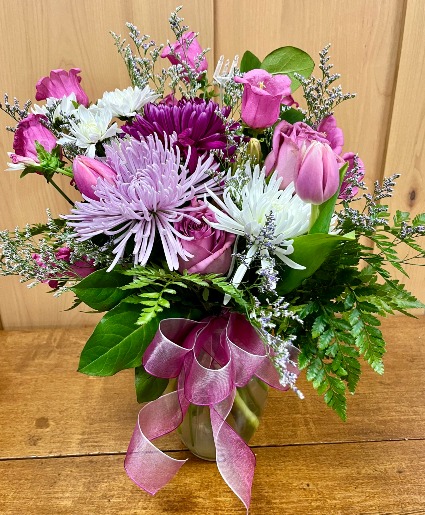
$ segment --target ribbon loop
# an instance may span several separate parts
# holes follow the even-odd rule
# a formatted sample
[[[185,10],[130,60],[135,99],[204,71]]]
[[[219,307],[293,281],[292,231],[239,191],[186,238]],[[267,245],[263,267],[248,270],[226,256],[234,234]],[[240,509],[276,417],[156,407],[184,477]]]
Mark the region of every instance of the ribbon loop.
[[[207,318],[200,322],[184,319],[169,319],[161,321],[156,335],[144,353],[143,364],[148,373],[157,377],[168,378],[177,377],[177,391],[166,394],[147,404],[141,409],[125,460],[125,469],[130,478],[140,487],[153,495],[174,476],[186,460],[176,460],[168,456],[153,445],[150,441],[174,430],[181,424],[190,404],[209,406],[211,422],[216,450],[217,466],[224,480],[248,510],[255,465],[255,456],[240,435],[226,422],[237,393],[236,388],[245,386],[255,376],[275,388],[282,390],[288,389],[279,384],[279,375],[270,360],[259,335],[253,326],[241,314],[226,312],[220,316]],[[295,362],[298,350],[291,346],[289,352],[294,365],[288,372],[299,374]]]

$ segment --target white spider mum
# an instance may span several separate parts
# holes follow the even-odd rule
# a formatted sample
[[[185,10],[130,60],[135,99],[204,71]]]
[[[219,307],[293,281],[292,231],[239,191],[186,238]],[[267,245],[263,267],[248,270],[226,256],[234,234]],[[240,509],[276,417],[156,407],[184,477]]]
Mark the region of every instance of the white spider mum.
[[[253,171],[249,162],[244,169],[237,172],[241,177],[241,188],[236,193],[233,185],[225,187],[222,200],[212,192],[207,192],[217,205],[212,204],[206,199],[208,206],[215,214],[217,222],[208,222],[212,227],[245,237],[247,241],[247,249],[243,261],[237,269],[232,281],[235,287],[239,286],[253,259],[259,257],[264,264],[270,261],[271,255],[275,255],[288,266],[295,269],[302,269],[306,268],[287,257],[294,251],[293,244],[293,238],[307,232],[310,220],[311,206],[294,193],[294,186],[292,182],[285,190],[279,190],[281,180],[275,173],[270,176],[266,182],[264,169],[260,171],[258,164]]]
[[[129,87],[123,90],[116,89],[112,92],[105,92],[102,97],[98,102],[98,106],[102,108],[109,108],[111,111],[113,116],[124,117],[128,117],[135,116],[140,109],[147,103],[152,102],[160,96],[157,94],[147,86],[141,90],[138,86],[134,87]]]
[[[69,119],[70,129],[70,134],[65,134],[58,141],[59,144],[65,144],[70,143],[74,144],[78,147],[86,149],[86,154],[90,157],[94,158],[96,143],[115,136],[121,132],[116,123],[109,126],[112,120],[112,112],[107,108],[103,109],[96,106],[92,106],[87,108],[81,104],[74,113],[75,120]]]

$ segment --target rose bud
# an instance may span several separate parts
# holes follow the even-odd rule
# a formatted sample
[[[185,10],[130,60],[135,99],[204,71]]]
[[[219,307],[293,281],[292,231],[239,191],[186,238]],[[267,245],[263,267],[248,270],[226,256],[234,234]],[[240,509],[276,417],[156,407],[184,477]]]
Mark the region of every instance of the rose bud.
[[[99,200],[94,191],[99,178],[113,184],[116,176],[116,172],[100,161],[86,156],[77,156],[74,160],[73,164],[74,180],[79,191],[84,195],[94,200]]]
[[[319,205],[323,203],[335,194],[339,185],[339,165],[336,154],[332,150],[328,144],[313,141],[303,154],[301,164],[295,182],[295,191],[302,200],[309,203]]]
[[[259,163],[262,157],[261,144],[259,140],[255,138],[251,138],[248,143],[246,151],[248,155],[250,158],[251,163],[254,165]]]
[[[186,269],[190,273],[194,273],[207,274],[211,273],[224,274],[229,270],[232,258],[232,247],[235,240],[235,235],[227,232],[216,229],[210,226],[204,219],[216,222],[215,215],[207,206],[194,200],[192,207],[199,207],[199,211],[189,211],[190,216],[198,220],[198,223],[186,217],[181,221],[175,224],[175,229],[182,234],[192,238],[191,240],[180,239],[183,249],[194,256],[185,261],[179,257],[179,271],[182,272]]]
[[[89,103],[89,100],[87,95],[80,85],[82,79],[78,75],[81,70],[77,68],[72,68],[68,72],[62,69],[52,70],[49,76],[44,77],[39,80],[36,85],[36,100],[43,100],[50,98],[62,99],[65,96],[69,96],[74,92],[78,103],[88,107]]]
[[[244,89],[242,99],[241,117],[244,123],[248,126],[255,129],[263,129],[271,126],[278,120],[281,104],[291,105],[293,102],[291,95],[291,79],[285,75],[272,75],[261,69],[255,69],[248,72],[242,77],[234,77],[235,82],[244,84]]]
[[[202,52],[202,48],[199,43],[194,32],[187,32],[182,35],[181,39],[170,45],[165,46],[160,55],[163,58],[168,58],[172,65],[185,64],[191,68],[195,72],[200,74],[208,69],[208,64],[204,56],[199,62],[199,56]]]
[[[52,133],[41,123],[42,119],[48,120],[44,116],[36,114],[30,114],[28,117],[20,121],[14,135],[13,146],[15,153],[8,153],[12,161],[11,169],[23,169],[27,166],[40,164],[35,144],[36,140],[46,151],[51,152],[56,145],[56,139]]]

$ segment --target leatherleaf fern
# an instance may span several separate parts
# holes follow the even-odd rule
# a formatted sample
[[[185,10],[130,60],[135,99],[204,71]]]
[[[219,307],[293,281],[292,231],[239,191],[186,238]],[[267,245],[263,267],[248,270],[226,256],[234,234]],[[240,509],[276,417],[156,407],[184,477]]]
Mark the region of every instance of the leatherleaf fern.
[[[324,395],[325,402],[344,420],[346,419],[346,390],[354,394],[361,372],[360,358],[365,359],[377,373],[382,374],[384,370],[382,358],[385,352],[385,342],[379,327],[381,323],[379,317],[399,311],[408,315],[407,309],[423,307],[398,281],[389,279],[384,267],[386,257],[373,254],[370,249],[353,240],[341,243],[329,256],[318,271],[286,297],[298,317],[303,320],[303,325],[295,325],[289,329],[296,335],[297,345],[301,350],[298,360],[300,369],[305,369],[307,378],[318,392]],[[358,266],[362,259],[370,265],[360,270]],[[377,282],[378,274],[384,278],[384,282]],[[288,331],[289,327],[282,327],[281,331]]]

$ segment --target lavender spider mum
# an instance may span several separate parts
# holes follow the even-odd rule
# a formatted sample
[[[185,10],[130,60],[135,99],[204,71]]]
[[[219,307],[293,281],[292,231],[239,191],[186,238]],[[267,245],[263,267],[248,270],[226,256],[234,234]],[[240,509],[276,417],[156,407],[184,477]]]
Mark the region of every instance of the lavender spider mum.
[[[176,136],[165,137],[163,143],[156,135],[152,135],[139,141],[132,138],[116,141],[105,147],[107,163],[116,173],[115,183],[109,183],[99,178],[94,191],[100,200],[96,200],[83,196],[86,202],[77,202],[72,214],[65,217],[74,229],[76,238],[81,242],[102,234],[113,237],[115,258],[109,267],[108,272],[123,258],[127,244],[134,241],[133,255],[135,264],[145,265],[149,260],[156,235],[160,238],[169,270],[179,269],[178,255],[185,260],[193,256],[182,248],[181,240],[190,238],[177,231],[174,224],[181,221],[184,217],[191,218],[188,204],[194,197],[203,196],[209,188],[217,189],[217,179],[212,177],[211,170],[216,168],[212,156],[200,156],[194,172],[190,173],[188,168],[189,154],[185,163],[181,164],[180,149],[174,145]]]

